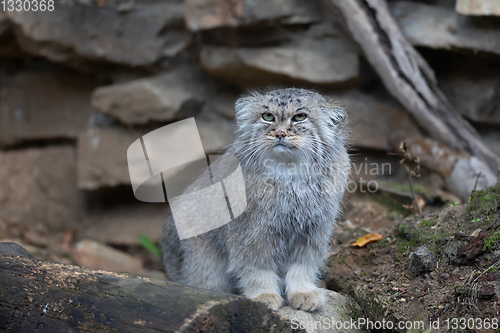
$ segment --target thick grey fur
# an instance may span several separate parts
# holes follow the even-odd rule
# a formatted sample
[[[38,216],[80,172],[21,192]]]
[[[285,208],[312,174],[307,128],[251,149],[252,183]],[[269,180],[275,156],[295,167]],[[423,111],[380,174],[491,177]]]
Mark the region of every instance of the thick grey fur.
[[[167,274],[171,280],[192,286],[240,294],[265,302],[273,309],[277,309],[283,304],[283,296],[294,307],[309,311],[317,310],[325,302],[323,290],[317,287],[317,281],[329,250],[329,243],[338,218],[350,171],[350,164],[346,146],[347,126],[346,110],[318,93],[302,89],[281,89],[263,93],[254,93],[236,101],[236,139],[227,151],[239,159],[244,176],[248,201],[245,212],[227,225],[199,236],[180,241],[171,214],[167,219],[162,244],[163,258]],[[307,119],[300,121],[291,120],[295,114],[307,114]],[[265,121],[263,113],[272,113],[274,121]]]

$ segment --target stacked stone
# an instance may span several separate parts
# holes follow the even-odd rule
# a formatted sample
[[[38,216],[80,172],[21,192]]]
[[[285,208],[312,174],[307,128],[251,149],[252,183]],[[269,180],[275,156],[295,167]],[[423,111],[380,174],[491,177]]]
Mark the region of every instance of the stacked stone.
[[[300,86],[315,89],[333,96],[348,107],[352,126],[352,146],[382,153],[395,150],[400,141],[420,137],[422,133],[399,104],[392,99],[338,21],[319,1],[285,0],[174,0],[170,1],[96,0],[57,0],[53,11],[0,11],[0,185],[0,219],[9,223],[45,225],[50,231],[71,227],[79,229],[83,235],[97,225],[112,236],[114,228],[130,228],[130,238],[112,240],[118,243],[134,242],[145,229],[155,240],[161,231],[163,205],[146,208],[133,199],[127,167],[126,153],[128,146],[140,136],[165,124],[195,116],[206,153],[218,152],[232,140],[234,102],[240,94],[250,89],[264,89],[276,86]],[[500,23],[496,17],[483,18],[476,15],[498,16],[498,9],[487,5],[488,0],[464,1],[457,2],[457,10],[444,0],[431,5],[416,2],[390,1],[391,10],[409,40],[421,49],[435,70],[444,92],[458,111],[474,122],[487,141],[500,153]]]

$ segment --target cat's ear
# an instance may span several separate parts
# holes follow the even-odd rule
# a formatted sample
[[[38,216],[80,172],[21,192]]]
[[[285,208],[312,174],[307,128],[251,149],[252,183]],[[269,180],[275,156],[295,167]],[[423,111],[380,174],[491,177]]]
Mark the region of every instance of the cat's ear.
[[[235,106],[236,116],[237,117],[242,114],[242,112],[249,107],[251,101],[251,97],[247,96],[245,96],[240,98],[235,102]]]
[[[237,118],[243,115],[243,114],[250,115],[252,112],[251,108],[252,108],[254,102],[262,98],[262,94],[257,90],[253,90],[248,93],[248,95],[244,95],[239,98],[235,103],[236,116]]]
[[[235,103],[235,118],[237,126],[240,127],[245,123],[248,121],[249,117],[253,116],[252,115],[252,97],[250,96],[246,96],[239,98]]]
[[[335,105],[326,105],[325,108],[327,109],[328,125],[331,127],[338,127],[345,123],[347,119],[347,114],[346,109],[338,105],[333,104]]]

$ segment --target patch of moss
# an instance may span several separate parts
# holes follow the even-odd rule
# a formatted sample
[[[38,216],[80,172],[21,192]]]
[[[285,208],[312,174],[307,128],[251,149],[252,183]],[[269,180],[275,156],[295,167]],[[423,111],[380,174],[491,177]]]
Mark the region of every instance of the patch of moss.
[[[433,250],[436,255],[441,255],[441,253],[446,252],[444,248],[443,250],[443,245],[445,246],[450,242],[444,241],[449,238],[453,235],[454,231],[452,230],[441,228],[432,233],[428,233],[428,238],[431,243],[434,244]]]
[[[423,220],[420,224],[420,226],[429,228],[434,226],[437,225],[437,219],[435,218],[433,219]]]
[[[351,317],[355,319],[363,318],[363,313],[361,309],[358,305],[357,303],[353,302],[350,305],[350,307],[352,311],[352,315]]]
[[[397,252],[401,252],[402,253],[406,252],[409,248],[416,246],[417,245],[412,245],[409,240],[398,238],[396,241],[396,247],[395,247]],[[395,261],[399,262],[403,261],[404,258],[403,258],[396,256]]]
[[[496,231],[493,233],[484,240],[484,244],[482,250],[485,252],[491,252],[496,245],[500,240],[500,231]]]
[[[401,252],[406,252],[408,249],[417,247],[421,245],[425,245],[439,255],[441,251],[442,240],[453,235],[453,231],[443,227],[438,229],[431,229],[419,230],[410,220],[405,220],[398,225],[398,234],[399,236],[396,241],[396,251]],[[420,223],[420,226],[429,227],[437,224],[437,218],[432,218],[434,219],[425,220]]]
[[[396,216],[400,214],[407,217],[410,213],[410,211],[404,208],[403,205],[410,205],[412,201],[410,198],[402,197],[381,191],[380,195],[373,196],[373,199],[378,203],[386,207],[391,211],[397,213],[393,215]]]
[[[420,242],[421,235],[420,231],[416,228],[414,224],[408,220],[403,220],[398,226],[398,235],[409,241],[414,241],[416,244]]]
[[[381,316],[384,312],[386,308],[386,306],[384,306],[384,303],[375,292],[371,292],[366,298],[365,300],[365,304],[366,308],[368,308],[370,312],[376,315],[380,315]]]
[[[380,183],[384,185],[386,187],[391,188],[400,192],[412,193],[410,188],[409,183],[400,183],[393,181],[388,180],[390,181],[381,181]],[[422,195],[426,197],[431,197],[432,195],[432,191],[428,188],[420,184],[416,183],[417,184],[413,184],[413,188],[414,192]]]
[[[494,216],[499,214],[500,208],[500,184],[485,190],[475,191],[472,193],[467,206],[467,211],[473,218]]]
[[[455,285],[453,289],[454,289],[454,294],[457,296],[467,297],[470,296],[471,292],[471,291],[470,287],[462,285]]]

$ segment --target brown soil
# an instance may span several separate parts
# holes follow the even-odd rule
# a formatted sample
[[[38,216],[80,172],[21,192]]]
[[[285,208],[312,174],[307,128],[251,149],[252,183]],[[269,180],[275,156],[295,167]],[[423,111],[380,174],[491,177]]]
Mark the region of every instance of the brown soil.
[[[500,185],[489,190],[474,192],[468,203],[449,206],[435,212],[427,213],[422,217],[410,217],[399,219],[391,208],[374,202],[372,198],[364,196],[351,199],[351,207],[346,216],[346,221],[337,239],[325,278],[327,288],[352,296],[364,310],[363,316],[375,322],[390,321],[394,327],[385,331],[407,332],[409,327],[396,325],[411,325],[406,321],[412,321],[413,327],[424,324],[412,332],[422,332],[430,328],[433,323],[432,332],[500,332],[500,273],[498,269],[500,265]],[[361,248],[350,246],[357,238],[371,232],[378,232],[384,234],[384,239]]]
[[[411,203],[408,197],[384,191],[373,194],[354,194],[349,198],[344,221],[339,229],[333,242],[332,255],[324,277],[327,288],[352,296],[364,310],[358,317],[380,322],[389,320],[395,325],[401,321],[423,321],[425,329],[429,329],[429,320],[435,324],[439,319],[439,329],[433,329],[432,333],[446,331],[448,326],[451,332],[493,332],[500,325],[500,252],[500,187],[473,193],[469,203],[450,206],[446,199],[426,198],[428,212],[422,217],[407,217],[410,213],[402,207]],[[0,220],[0,241],[10,240],[20,244],[37,258],[75,264],[74,256],[76,238],[73,231],[52,234],[36,228],[28,229],[19,226],[7,225]],[[163,277],[160,259],[142,247],[138,242],[134,245],[108,245],[141,260],[144,269],[133,274]],[[430,268],[425,265],[416,265],[412,254],[419,246],[425,246],[435,257]],[[349,246],[353,241],[369,233],[381,233],[384,239],[361,248]],[[463,323],[460,318],[475,318],[475,323],[465,322],[469,329],[459,330]],[[488,321],[491,329],[477,329],[481,322],[484,326]],[[408,332],[408,330],[394,327],[391,331]],[[425,332],[421,328],[412,332]],[[492,326],[495,319],[498,326]]]

